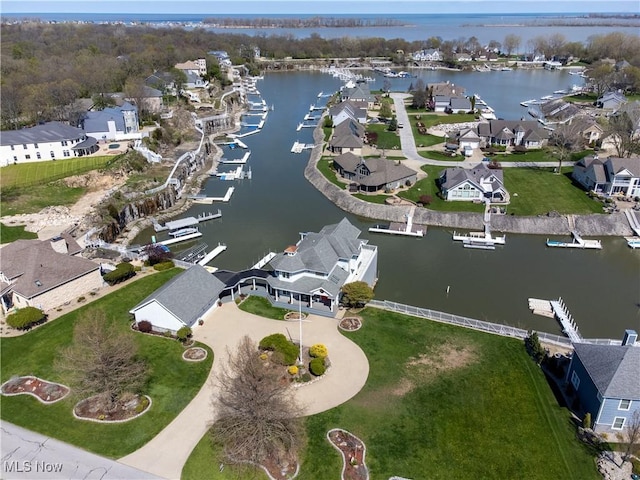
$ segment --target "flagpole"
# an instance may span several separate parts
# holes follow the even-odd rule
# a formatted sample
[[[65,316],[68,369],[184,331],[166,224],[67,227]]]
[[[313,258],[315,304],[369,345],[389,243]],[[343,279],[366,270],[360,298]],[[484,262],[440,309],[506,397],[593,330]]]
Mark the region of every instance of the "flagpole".
[[[303,362],[303,354],[302,333],[302,324],[301,303],[301,294],[299,294],[299,334],[300,350],[299,359],[301,366]]]

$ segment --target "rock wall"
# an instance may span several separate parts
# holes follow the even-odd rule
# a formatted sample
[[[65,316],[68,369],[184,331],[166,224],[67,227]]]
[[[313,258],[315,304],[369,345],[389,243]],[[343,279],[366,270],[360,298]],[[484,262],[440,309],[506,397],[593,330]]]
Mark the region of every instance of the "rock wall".
[[[314,130],[314,142],[317,146],[312,149],[309,161],[304,172],[305,177],[317,189],[337,206],[347,212],[364,217],[389,222],[403,222],[411,207],[374,204],[360,200],[327,180],[317,169],[316,165],[322,155],[324,134],[319,121],[319,127]],[[519,217],[507,215],[492,215],[491,226],[494,231],[525,234],[569,234],[571,230],[569,217],[557,214],[531,217]],[[571,220],[575,225],[575,229],[584,236],[627,236],[633,234],[624,214],[617,213],[609,215],[600,214],[586,215],[571,215]],[[418,207],[414,212],[413,223],[417,224],[462,229],[483,230],[483,218],[482,214],[459,212],[441,212]]]

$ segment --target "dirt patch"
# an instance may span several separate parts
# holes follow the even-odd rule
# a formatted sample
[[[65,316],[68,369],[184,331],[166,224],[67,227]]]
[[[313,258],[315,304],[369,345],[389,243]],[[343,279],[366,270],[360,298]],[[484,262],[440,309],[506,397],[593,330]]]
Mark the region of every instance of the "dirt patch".
[[[417,357],[410,359],[405,366],[409,379],[415,384],[421,384],[429,382],[446,372],[463,368],[473,363],[477,360],[477,353],[472,345],[466,345],[462,346],[449,343],[445,343],[437,348],[432,354],[422,354]]]
[[[26,394],[34,396],[43,403],[48,404],[54,403],[65,397],[70,391],[69,387],[56,383],[47,381],[31,376],[24,376],[10,379],[1,386],[1,394],[9,396],[13,395]]]
[[[338,325],[340,329],[347,331],[354,331],[359,330],[362,326],[362,320],[360,317],[356,317],[352,316],[353,317],[346,317],[341,320]]]

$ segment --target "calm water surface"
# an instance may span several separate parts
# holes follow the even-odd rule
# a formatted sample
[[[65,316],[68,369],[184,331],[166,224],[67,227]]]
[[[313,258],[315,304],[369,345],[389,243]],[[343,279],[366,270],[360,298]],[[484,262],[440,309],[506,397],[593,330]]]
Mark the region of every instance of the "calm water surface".
[[[235,183],[212,179],[204,186],[204,193],[221,196],[232,184],[236,189],[230,204],[220,204],[223,218],[201,225],[202,239],[211,248],[221,242],[228,244],[229,249],[211,263],[217,267],[235,270],[247,268],[269,251],[278,251],[297,241],[300,231],[317,231],[325,225],[337,222],[345,216],[363,232],[361,236],[379,247],[379,281],[376,288],[376,297],[468,316],[489,321],[559,333],[555,320],[531,315],[526,298],[564,298],[585,337],[621,338],[625,328],[640,329],[640,251],[632,251],[621,238],[604,238],[602,251],[581,251],[547,248],[542,236],[507,235],[507,245],[494,251],[468,250],[451,240],[451,231],[431,227],[424,238],[394,238],[366,232],[375,221],[355,217],[340,210],[317,191],[302,175],[309,153],[290,154],[293,141],[311,142],[311,128],[296,132],[296,127],[320,92],[335,91],[342,84],[330,76],[318,73],[283,73],[267,75],[257,86],[267,103],[274,106],[261,133],[243,138],[252,153],[248,162],[254,178]],[[485,99],[505,118],[517,118],[527,113],[518,103],[524,99],[537,98],[567,86],[575,77],[559,72],[527,72],[455,73],[436,71],[419,72],[429,82],[447,80],[460,84]],[[186,216],[217,209],[219,205],[209,206],[197,205],[182,216]],[[406,89],[411,80],[394,80],[393,89]],[[226,150],[225,157],[237,157],[245,153]],[[148,241],[152,233],[147,231],[137,241]],[[381,88],[381,78],[371,89]]]

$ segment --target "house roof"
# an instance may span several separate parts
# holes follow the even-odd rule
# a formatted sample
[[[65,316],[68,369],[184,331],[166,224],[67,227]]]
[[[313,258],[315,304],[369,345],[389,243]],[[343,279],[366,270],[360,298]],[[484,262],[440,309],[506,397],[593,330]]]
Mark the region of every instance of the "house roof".
[[[457,97],[459,96],[450,98],[450,106],[451,110],[456,111],[462,110],[467,111],[471,110],[471,103],[468,98],[464,97]]]
[[[596,156],[591,155],[585,157],[581,159],[575,164],[574,169],[579,170],[585,172],[589,170],[593,171],[592,177],[597,183],[606,182],[606,174],[603,162]]]
[[[194,265],[162,286],[129,311],[133,314],[137,310],[154,301],[160,304],[187,325],[193,325],[218,299],[220,294],[226,287],[224,283],[210,273],[203,267],[199,265]]]
[[[640,157],[636,156],[630,158],[610,157],[604,162],[610,164],[611,171],[615,174],[617,174],[624,170],[628,171],[635,177],[640,177]]]
[[[274,270],[289,272],[299,272],[304,271],[317,272],[327,275],[332,271],[339,259],[348,259],[358,253],[360,245],[363,241],[358,239],[360,231],[345,218],[338,224],[327,226],[317,233],[306,233],[297,245],[297,249],[293,255],[283,252],[276,255],[269,263]]]
[[[521,131],[535,131],[543,139],[548,138],[548,133],[545,129],[541,127],[537,121],[515,120],[511,121],[503,120],[491,120],[488,122],[482,122],[478,124],[478,136],[487,138],[496,137],[498,133],[504,131],[505,129],[512,132]]]
[[[98,269],[99,265],[89,260],[80,257],[76,257],[54,251],[49,241],[31,240],[18,240],[0,249],[0,269],[7,279],[15,281],[10,288],[15,292],[27,298],[32,298],[36,296]],[[74,244],[69,244],[70,251],[76,250]]]
[[[640,347],[627,345],[628,346],[599,345],[578,343],[574,345],[574,351],[600,393],[604,397],[623,399],[640,400],[640,354]]]
[[[417,174],[414,170],[400,163],[382,158],[374,158],[364,159],[349,152],[342,155],[335,157],[333,161],[343,169],[348,172],[356,175],[355,179],[360,185],[381,187],[387,184],[408,178]],[[362,170],[361,166],[369,173],[365,175],[357,173]]]
[[[109,131],[108,122],[115,121],[116,131],[125,131],[125,125],[123,112],[128,111],[137,111],[136,107],[128,102],[124,102],[121,106],[113,107],[108,107],[99,111],[90,111],[86,113],[83,122],[85,132],[92,133]]]
[[[498,180],[491,183],[494,191],[498,188],[504,189],[503,174],[502,170],[498,169],[489,169],[485,164],[481,163],[470,169],[459,167],[447,168],[440,174],[446,176],[445,182],[441,186],[448,190],[468,181],[475,185],[480,191],[485,191],[480,185],[483,180],[492,176]]]
[[[463,95],[465,92],[465,88],[463,88],[447,81],[438,83],[428,84],[427,89],[433,96],[440,95],[444,95],[450,97],[458,95]]]
[[[54,121],[28,128],[17,130],[10,130],[2,131],[0,135],[0,145],[15,145],[59,142],[65,140],[77,140],[85,138],[85,134],[82,129],[70,126],[60,122]]]

